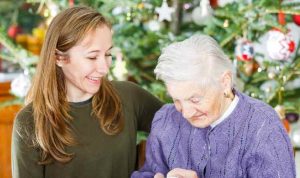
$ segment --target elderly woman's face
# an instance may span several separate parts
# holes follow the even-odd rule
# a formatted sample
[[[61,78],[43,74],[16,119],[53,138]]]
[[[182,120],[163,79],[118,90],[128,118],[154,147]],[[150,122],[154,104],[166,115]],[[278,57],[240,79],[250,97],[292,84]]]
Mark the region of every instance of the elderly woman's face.
[[[221,117],[225,103],[224,91],[220,88],[200,88],[199,84],[189,81],[182,82],[171,82],[166,84],[168,92],[173,99],[175,106],[178,111],[182,113],[183,117],[187,119],[189,123],[195,127],[202,128],[208,127],[216,120]]]

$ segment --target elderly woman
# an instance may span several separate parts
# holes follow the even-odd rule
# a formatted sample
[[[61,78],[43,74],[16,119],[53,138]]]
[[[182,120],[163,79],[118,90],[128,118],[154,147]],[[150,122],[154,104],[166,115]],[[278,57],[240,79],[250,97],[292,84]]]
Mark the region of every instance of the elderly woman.
[[[142,169],[133,173],[132,178],[153,177],[175,177],[224,178],[249,177],[258,178],[262,177],[271,178],[283,177],[288,178],[295,177],[295,164],[291,142],[275,111],[269,106],[240,92],[234,88],[234,71],[231,62],[213,38],[203,35],[194,35],[188,39],[172,44],[164,49],[159,59],[155,72],[158,78],[163,80],[174,103],[166,105],[157,112],[153,121],[151,133],[147,141],[146,161]]]

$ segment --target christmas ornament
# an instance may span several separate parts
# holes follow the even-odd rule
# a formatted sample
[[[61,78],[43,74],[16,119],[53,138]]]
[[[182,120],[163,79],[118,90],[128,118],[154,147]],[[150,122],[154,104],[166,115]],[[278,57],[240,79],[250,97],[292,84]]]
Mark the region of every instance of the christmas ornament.
[[[182,7],[183,7],[184,10],[188,10],[192,7],[192,3],[184,3]]]
[[[26,96],[27,92],[28,92],[31,85],[31,82],[28,74],[20,74],[19,76],[12,81],[11,86],[11,92],[18,97],[20,97],[22,98]]]
[[[278,105],[274,108],[278,115],[280,119],[284,119],[285,117],[285,110],[284,106],[280,105]]]
[[[299,27],[300,25],[300,15],[293,15],[293,19],[294,23],[298,25]]]
[[[217,8],[218,6],[218,0],[210,0],[210,4],[212,8]]]
[[[295,43],[291,38],[289,34],[285,34],[277,30],[272,30],[268,32],[269,34],[269,35],[266,46],[267,46],[267,51],[269,55],[270,58],[274,60],[287,60],[295,50]]]
[[[229,20],[227,18],[225,21],[224,19],[223,27],[225,28],[229,27]]]
[[[126,63],[123,59],[123,55],[121,51],[121,49],[117,48],[116,49],[115,47],[114,52],[116,55],[116,59],[113,70],[112,69],[113,74],[116,78],[116,79],[120,81],[123,81],[127,80],[128,75],[127,77],[128,72],[126,68]]]
[[[72,7],[74,6],[74,0],[69,0],[69,6]]]
[[[284,119],[280,120],[282,121],[282,125],[283,123],[285,130],[286,128],[287,133],[290,133],[291,129],[290,122],[289,124],[288,120]]]
[[[192,14],[192,18],[195,24],[196,23],[198,25],[202,25],[207,24],[207,22],[211,19],[212,15],[212,9],[210,5],[209,0],[201,0],[200,2],[200,6],[196,7],[193,11]]]
[[[284,106],[280,105],[278,105],[274,108],[282,122],[285,128],[288,133],[290,132],[290,126],[289,122],[285,119],[285,110]]]
[[[256,72],[259,67],[259,64],[254,60],[246,62],[243,64],[243,72],[244,72],[246,76],[250,76],[254,73]]]
[[[51,17],[49,18],[52,18],[57,15],[60,11],[59,7],[56,3],[49,1],[47,4],[47,6],[50,11],[50,12]],[[74,6],[74,4],[72,5],[70,5],[70,7]]]
[[[296,79],[289,81],[286,83],[285,88],[288,90],[295,90],[299,88],[300,88],[300,78],[296,78]]]
[[[144,9],[145,8],[145,4],[142,2],[138,4],[137,7],[139,9]]]
[[[299,114],[295,113],[287,113],[286,116],[286,120],[290,122],[290,123],[294,123],[298,121],[299,119]]]
[[[254,55],[254,49],[253,44],[249,41],[245,39],[239,39],[237,42],[237,44],[235,48],[235,55],[238,60],[243,61],[249,61],[253,59]]]
[[[291,139],[294,147],[300,147],[300,132],[299,127],[297,127],[294,129],[293,130],[291,134]]]
[[[151,31],[159,31],[160,30],[162,25],[161,24],[161,23],[155,20],[150,20],[150,21],[146,23],[146,27]]]
[[[119,6],[116,7],[112,9],[112,14],[116,16],[117,15],[119,15],[127,11],[123,8]]]
[[[279,24],[284,25],[286,24],[285,17],[285,15],[281,10],[278,14],[278,20]]]
[[[277,75],[273,72],[269,72],[268,75],[269,80],[270,79],[274,79],[276,76]]]
[[[20,28],[19,26],[15,24],[13,25],[12,25],[8,28],[7,35],[13,39],[15,39],[17,35],[18,34],[22,32],[21,26]]]
[[[267,80],[267,81],[263,83],[260,87],[260,90],[264,91],[266,95],[268,95],[275,90],[278,85],[278,83],[274,80]]]
[[[155,8],[155,10],[159,15],[159,21],[168,20],[166,21],[171,21],[171,14],[175,11],[174,8],[168,6],[167,1],[165,0],[163,0],[163,2],[161,6],[162,7],[159,7]]]

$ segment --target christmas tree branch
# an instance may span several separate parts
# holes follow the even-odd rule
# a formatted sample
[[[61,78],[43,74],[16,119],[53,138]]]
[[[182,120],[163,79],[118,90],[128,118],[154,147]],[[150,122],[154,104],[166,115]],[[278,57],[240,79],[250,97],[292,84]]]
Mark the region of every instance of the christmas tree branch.
[[[19,46],[14,45],[13,43],[1,28],[0,30],[0,44],[1,44],[9,51],[12,56],[9,56],[5,54],[1,53],[0,54],[4,60],[6,60],[19,63],[21,67],[25,69],[32,65],[37,63],[38,57],[34,55],[28,51]]]
[[[300,14],[300,10],[295,9],[291,8],[284,8],[280,9],[270,8],[271,9],[266,9],[265,12],[268,13],[281,13],[293,15],[298,15]]]
[[[0,58],[11,62],[18,62],[15,60],[17,59],[11,56],[9,56],[5,54],[0,53]]]

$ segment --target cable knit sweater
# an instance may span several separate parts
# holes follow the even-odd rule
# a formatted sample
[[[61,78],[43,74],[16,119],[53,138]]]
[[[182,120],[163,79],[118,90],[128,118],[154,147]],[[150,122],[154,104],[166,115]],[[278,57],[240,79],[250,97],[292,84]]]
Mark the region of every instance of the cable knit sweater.
[[[196,171],[199,178],[244,178],[248,177],[259,178],[292,178],[296,177],[294,156],[290,140],[277,115],[273,109],[269,106],[260,101],[238,92],[236,92],[239,98],[239,102],[231,114],[222,122],[212,129],[211,127],[203,128],[197,128],[190,125],[175,108],[173,104],[168,104],[161,108],[156,114],[152,124],[152,129],[149,137],[147,141],[146,156],[146,161],[142,169],[133,173],[131,178],[153,178],[154,175],[159,172],[165,175],[171,170],[175,168],[182,168]]]

